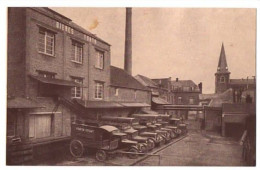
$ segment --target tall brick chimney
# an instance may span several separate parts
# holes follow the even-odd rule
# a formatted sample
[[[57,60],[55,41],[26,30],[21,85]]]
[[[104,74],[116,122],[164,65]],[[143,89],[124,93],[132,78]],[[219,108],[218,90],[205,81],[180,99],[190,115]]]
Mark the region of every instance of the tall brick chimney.
[[[126,18],[125,35],[125,45],[124,62],[124,70],[129,73],[128,74],[132,75],[132,8],[126,8]]]

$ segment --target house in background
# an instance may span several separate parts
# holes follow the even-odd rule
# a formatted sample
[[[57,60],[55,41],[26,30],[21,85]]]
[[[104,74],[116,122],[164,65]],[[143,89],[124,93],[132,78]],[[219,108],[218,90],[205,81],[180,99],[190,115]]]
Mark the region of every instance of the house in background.
[[[175,112],[178,116],[182,116],[181,115],[186,119],[190,118],[191,119],[196,119],[197,113],[197,109],[192,109],[192,107],[195,107],[199,105],[199,96],[202,92],[202,83],[201,83],[198,85],[197,85],[191,80],[181,80],[178,78],[175,79],[177,80],[171,81],[171,91],[174,95],[173,104],[179,107],[182,106],[188,108],[186,109],[179,109],[181,110],[176,109]]]

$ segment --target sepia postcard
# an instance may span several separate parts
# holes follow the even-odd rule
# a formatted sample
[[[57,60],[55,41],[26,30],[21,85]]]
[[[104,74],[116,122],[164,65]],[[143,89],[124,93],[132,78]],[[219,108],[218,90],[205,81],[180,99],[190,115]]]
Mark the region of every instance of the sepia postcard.
[[[7,64],[6,125],[6,166],[23,165],[44,166],[185,166],[256,166],[256,34],[257,8],[222,8],[132,7],[7,7]]]

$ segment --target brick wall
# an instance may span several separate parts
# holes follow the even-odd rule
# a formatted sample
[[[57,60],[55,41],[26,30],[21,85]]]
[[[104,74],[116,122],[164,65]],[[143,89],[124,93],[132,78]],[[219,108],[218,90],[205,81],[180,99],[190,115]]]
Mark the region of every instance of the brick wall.
[[[26,18],[25,13],[25,8],[8,8],[8,39],[7,70],[7,94],[11,96],[24,96],[25,94],[25,57],[26,53],[25,48],[26,41],[25,18]]]
[[[136,90],[132,89],[122,88],[118,88],[118,96],[115,95],[115,92],[117,87],[110,87],[110,100],[113,101],[131,102],[137,102],[146,103],[151,105],[151,92],[147,91]],[[136,92],[136,99],[135,96],[135,90]]]
[[[205,130],[211,131],[215,131],[220,132],[221,128],[222,118],[222,113],[221,109],[220,109],[209,108],[205,109]]]
[[[188,92],[181,92],[179,93],[175,93],[174,96],[174,104],[189,105],[198,105],[199,103],[199,93],[195,92],[196,93]],[[194,104],[190,104],[189,100],[190,98],[191,96],[194,100]],[[180,103],[178,103],[178,97],[182,97],[182,102]]]

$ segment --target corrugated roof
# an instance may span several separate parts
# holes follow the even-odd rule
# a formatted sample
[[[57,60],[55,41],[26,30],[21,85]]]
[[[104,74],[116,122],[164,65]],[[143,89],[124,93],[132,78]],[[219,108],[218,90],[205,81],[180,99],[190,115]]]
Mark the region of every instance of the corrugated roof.
[[[7,108],[17,109],[20,108],[28,109],[31,108],[43,108],[44,106],[37,102],[31,99],[29,99],[21,97],[17,97],[13,98],[7,99]]]
[[[146,77],[142,75],[139,75],[139,74],[134,77],[142,84],[147,87],[158,88],[158,84],[150,79],[151,78]]]
[[[171,83],[173,86],[184,87],[191,87],[198,86],[191,80],[180,80],[176,81],[171,81]]]
[[[143,85],[132,76],[130,75],[124,70],[120,68],[114,66],[110,66],[110,80],[111,86],[121,87],[126,88],[140,90],[149,91],[151,90]]]

